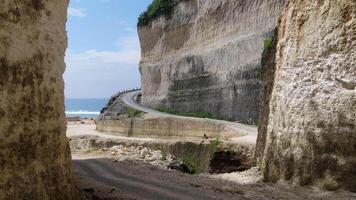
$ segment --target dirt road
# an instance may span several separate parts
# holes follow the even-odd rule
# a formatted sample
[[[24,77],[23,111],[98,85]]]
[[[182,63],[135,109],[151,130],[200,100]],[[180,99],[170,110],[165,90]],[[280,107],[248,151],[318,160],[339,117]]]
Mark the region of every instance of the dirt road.
[[[223,200],[243,200],[247,199],[252,200],[268,200],[272,199],[285,200],[352,200],[356,199],[356,194],[344,191],[332,192],[324,191],[313,188],[295,186],[288,184],[268,184],[259,182],[248,184],[240,184],[220,179],[213,178],[209,175],[190,175],[175,171],[166,170],[149,164],[142,163],[126,160],[127,161],[114,162],[113,160],[100,158],[101,159],[74,160],[73,163],[76,176],[79,178],[82,191],[86,191],[88,199],[102,200],[106,199],[115,200],[208,200],[216,199]],[[233,174],[228,176],[234,176]]]
[[[231,192],[219,192],[214,189],[214,185],[219,185],[218,181],[200,177],[183,174],[179,172],[163,170],[157,168],[153,166],[142,164],[138,165],[138,164],[127,161],[115,163],[113,161],[106,159],[90,159],[88,160],[75,160],[74,165],[77,175],[88,182],[95,182],[96,184],[108,187],[117,192],[117,196],[123,199],[172,200],[190,200],[235,199],[246,199],[237,193]]]

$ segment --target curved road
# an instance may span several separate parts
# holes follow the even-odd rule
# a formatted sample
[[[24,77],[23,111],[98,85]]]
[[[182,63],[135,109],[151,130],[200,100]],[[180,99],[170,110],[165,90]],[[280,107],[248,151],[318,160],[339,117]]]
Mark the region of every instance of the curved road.
[[[200,176],[193,176],[174,171],[168,171],[142,163],[132,162],[128,161],[116,162],[106,159],[94,159],[80,160],[73,160],[74,168],[77,176],[80,177],[81,186],[83,189],[94,188],[103,192],[104,188],[108,188],[117,192],[117,196],[109,199],[124,199],[171,200],[189,200],[238,199],[247,199],[244,196],[239,194],[239,191],[226,191],[220,188],[228,183]],[[230,138],[232,142],[240,143],[255,144],[257,134],[257,130],[254,126],[249,126],[232,122],[214,120],[239,130],[244,133],[248,133],[244,136],[240,135],[234,138]],[[139,90],[121,95],[121,100],[130,107],[158,116],[167,117],[188,118],[194,120],[212,120],[180,116],[160,112],[140,105],[135,102],[133,98],[141,92]],[[70,125],[69,123],[68,128],[67,136],[75,136],[89,135],[98,136],[106,138],[118,139],[122,136],[111,136],[107,134],[98,132],[94,129],[94,125]],[[116,192],[108,192],[112,195]],[[89,132],[88,129],[93,129]]]
[[[225,124],[226,125],[236,130],[237,133],[243,133],[244,133],[242,137],[241,134],[237,137],[231,138],[231,141],[238,143],[250,144],[254,145],[256,143],[257,135],[257,127],[255,126],[242,124],[240,123],[225,121],[221,120],[207,119],[203,119],[205,120],[209,120],[214,121]],[[201,118],[187,117],[183,116],[179,116],[161,112],[140,105],[134,101],[134,97],[142,92],[139,90],[137,91],[129,92],[121,95],[120,97],[123,102],[129,106],[136,109],[143,111],[147,113],[153,114],[158,116],[167,117],[185,118],[195,120],[202,120]]]
[[[120,97],[123,102],[129,106],[138,110],[139,110],[143,111],[147,113],[152,113],[161,116],[180,117],[175,115],[174,115],[157,111],[150,108],[145,107],[140,105],[134,101],[134,97],[141,93],[141,90],[137,90],[139,91],[135,91],[122,94]]]

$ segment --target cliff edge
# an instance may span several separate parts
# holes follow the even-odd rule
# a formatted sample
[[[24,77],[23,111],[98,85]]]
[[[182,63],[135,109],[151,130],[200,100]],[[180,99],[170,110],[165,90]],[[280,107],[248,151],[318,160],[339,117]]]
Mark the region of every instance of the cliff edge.
[[[273,31],[277,24],[277,20],[281,13],[286,1],[282,0],[265,1],[261,0],[177,0],[174,5],[173,9],[167,9],[162,17],[156,16],[148,22],[139,24],[138,28],[142,55],[140,67],[143,95],[142,104],[151,108],[164,107],[169,107],[181,112],[207,112],[244,123],[257,124],[259,99],[261,84],[260,72],[261,68],[260,62],[263,49],[263,41],[273,35]]]

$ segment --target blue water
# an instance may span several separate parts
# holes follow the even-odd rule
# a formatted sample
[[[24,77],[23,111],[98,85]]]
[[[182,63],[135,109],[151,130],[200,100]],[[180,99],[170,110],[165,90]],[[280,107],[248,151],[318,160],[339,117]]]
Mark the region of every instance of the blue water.
[[[108,100],[109,99],[66,99],[65,102],[66,110],[66,115],[69,116],[78,116],[82,118],[97,118],[99,115],[102,108],[107,104]]]

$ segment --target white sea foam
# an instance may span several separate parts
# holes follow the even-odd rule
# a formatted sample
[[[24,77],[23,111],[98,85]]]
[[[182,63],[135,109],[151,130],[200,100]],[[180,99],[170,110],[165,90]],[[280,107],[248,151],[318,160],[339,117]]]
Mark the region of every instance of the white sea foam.
[[[90,111],[84,110],[80,110],[78,111],[65,111],[65,114],[68,115],[98,115],[101,113],[98,111]]]

